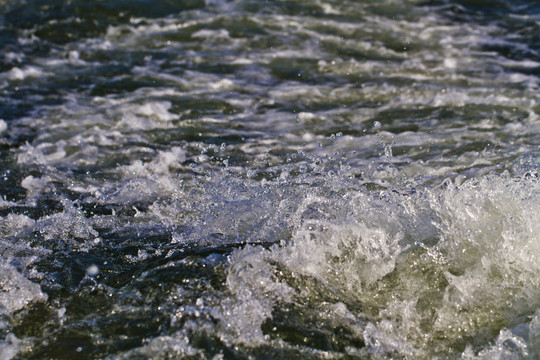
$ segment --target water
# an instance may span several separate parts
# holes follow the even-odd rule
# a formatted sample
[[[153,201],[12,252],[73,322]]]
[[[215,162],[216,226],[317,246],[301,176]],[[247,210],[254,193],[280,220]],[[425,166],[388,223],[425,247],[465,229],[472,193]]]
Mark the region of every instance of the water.
[[[1,0],[0,19],[0,359],[248,359],[387,359],[538,359],[540,355],[540,187],[538,173],[540,162],[540,6],[533,0],[281,1],[81,1]]]

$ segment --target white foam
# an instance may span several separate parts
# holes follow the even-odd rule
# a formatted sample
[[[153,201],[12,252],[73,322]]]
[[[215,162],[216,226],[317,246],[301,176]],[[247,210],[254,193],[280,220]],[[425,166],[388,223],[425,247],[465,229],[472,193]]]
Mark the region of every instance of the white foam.
[[[266,341],[259,327],[271,315],[273,307],[291,302],[303,302],[315,296],[310,285],[296,287],[290,283],[312,284],[317,293],[328,291],[335,297],[348,304],[377,302],[378,316],[366,325],[362,314],[345,312],[348,324],[361,329],[370,353],[385,356],[399,354],[406,357],[427,356],[432,337],[441,332],[454,342],[465,336],[475,336],[502,321],[511,324],[509,312],[519,314],[536,311],[540,306],[540,301],[535,294],[540,290],[540,281],[536,275],[540,270],[540,226],[535,219],[540,209],[540,185],[536,179],[515,181],[508,174],[479,176],[481,180],[468,180],[460,187],[431,190],[426,194],[404,198],[386,196],[377,200],[361,194],[344,196],[348,201],[328,201],[323,197],[306,196],[289,221],[296,225],[291,238],[267,249],[251,247],[235,251],[230,258],[227,284],[234,296],[222,304],[223,332],[239,342]],[[515,354],[526,356],[531,350],[530,339],[503,330],[491,348],[470,348],[463,354],[490,358]],[[419,266],[437,275],[439,280],[428,280],[414,269]],[[420,330],[426,320],[425,305],[435,317],[427,331]],[[532,341],[538,341],[537,323],[529,325]],[[409,252],[424,248],[426,254],[416,260]],[[453,268],[461,269],[459,274],[450,273]],[[398,286],[389,292],[387,286]],[[422,245],[423,240],[433,245]]]
[[[23,80],[27,78],[31,78],[42,77],[50,74],[35,66],[26,66],[22,68],[14,67],[6,73],[4,73],[6,77],[10,80]]]
[[[0,259],[0,314],[9,315],[18,310],[20,310],[27,306],[32,302],[45,301],[47,300],[47,295],[42,292],[40,286],[34,283],[29,280],[12,266],[3,259]]]
[[[4,58],[6,62],[14,62],[21,63],[25,56],[23,53],[18,52],[18,53],[9,51],[11,52],[5,52],[4,54]]]
[[[196,32],[191,35],[194,38],[202,38],[206,40],[226,39],[230,39],[230,35],[228,31],[224,29],[214,30],[203,29]]]
[[[425,353],[413,348],[404,338],[397,335],[392,321],[386,320],[382,320],[377,326],[371,323],[368,323],[364,330],[363,337],[364,340],[369,352],[379,358],[390,358],[395,354],[399,354],[405,358],[420,358],[426,355]]]
[[[86,217],[83,212],[74,206],[73,203],[67,200],[63,200],[64,211],[43,217],[36,221],[35,228],[42,235],[48,249],[49,248],[61,248],[71,247],[82,251],[86,251],[94,245],[94,239],[100,235],[93,227],[91,220]]]
[[[19,231],[30,228],[35,224],[35,220],[32,219],[25,215],[19,214],[15,214],[11,213],[4,217],[0,217],[0,228],[3,236],[7,237],[15,235],[15,236],[19,235]]]
[[[160,185],[151,179],[139,178],[133,178],[119,184],[119,189],[106,195],[104,199],[107,203],[120,204],[129,203],[139,201],[148,201],[157,198],[159,195]],[[172,189],[172,183],[170,187]]]
[[[210,87],[213,89],[220,90],[229,90],[233,88],[234,84],[231,80],[227,79],[223,79],[211,84],[210,83]]]
[[[27,197],[29,198],[41,194],[43,190],[47,188],[48,185],[51,180],[49,176],[44,176],[40,178],[36,178],[31,175],[22,180],[21,186],[27,190]]]
[[[250,65],[254,63],[255,62],[251,59],[242,57],[235,57],[235,58],[232,62],[232,64],[241,65]]]
[[[527,343],[523,338],[514,334],[510,331],[506,329],[502,329],[496,339],[494,344],[486,348],[475,354],[475,353],[470,346],[466,348],[462,356],[462,360],[486,360],[519,359],[525,359],[529,358],[529,353]],[[535,352],[533,352],[533,357],[534,359]]]
[[[20,164],[26,164],[49,165],[64,159],[66,155],[65,147],[68,142],[61,140],[53,144],[46,142],[39,144],[35,147],[29,144],[22,146],[17,157],[17,162]]]
[[[17,354],[19,350],[19,341],[16,336],[10,333],[6,336],[5,340],[0,340],[0,360],[10,360],[14,358]]]
[[[234,295],[234,298],[222,303],[223,308],[221,312],[222,330],[230,341],[251,344],[263,343],[265,339],[260,326],[264,320],[270,317],[274,302],[278,300],[288,300],[293,292],[285,283],[277,282],[272,280],[273,267],[267,261],[265,257],[272,254],[263,249],[252,247],[247,247],[243,251],[233,254],[229,260],[231,265],[227,279],[227,286]]]
[[[144,163],[140,160],[136,160],[129,165],[120,167],[119,170],[123,173],[124,177],[128,182],[123,185],[127,188],[126,192],[122,189],[110,197],[109,201],[119,202],[124,201],[133,201],[138,195],[141,199],[159,194],[175,197],[179,191],[179,180],[175,177],[176,172],[185,168],[183,163],[186,159],[186,151],[180,147],[172,147],[169,151],[158,151],[153,161]]]
[[[325,14],[341,14],[341,12],[335,8],[330,5],[330,4],[323,3],[319,4],[321,5]]]
[[[226,324],[225,328],[242,342],[254,341],[259,342],[265,340],[260,331],[260,324],[270,316],[272,308],[276,302],[286,303],[297,297],[303,298],[311,296],[311,289],[292,288],[288,285],[283,272],[277,269],[283,269],[294,278],[311,278],[317,281],[314,287],[338,288],[338,292],[343,291],[355,294],[392,271],[399,253],[405,249],[399,245],[402,236],[393,229],[389,232],[379,228],[373,228],[363,223],[350,219],[336,222],[325,220],[323,214],[331,205],[324,198],[307,196],[298,208],[291,219],[297,226],[291,241],[272,246],[269,250],[252,247],[237,251],[231,256],[229,274],[227,281],[228,286],[235,295],[235,299],[225,303],[222,313],[227,315],[222,319]],[[328,216],[339,218],[340,209],[336,209],[337,213]],[[351,313],[340,311],[344,317],[350,318]]]
[[[169,121],[179,118],[178,116],[169,112],[169,110],[172,106],[170,102],[160,101],[152,101],[141,104],[133,103],[126,103],[116,107],[106,110],[113,116],[119,119],[116,126],[119,128],[142,129],[146,130],[151,129],[170,126]]]
[[[190,344],[188,336],[180,332],[169,336],[158,336],[151,339],[144,345],[138,348],[129,351],[114,358],[123,359],[129,359],[141,357],[159,358],[163,357],[168,359],[172,356],[179,358],[188,357],[193,357],[200,354],[200,352]]]
[[[455,69],[457,66],[457,60],[452,58],[445,58],[443,63],[445,67],[451,69]]]

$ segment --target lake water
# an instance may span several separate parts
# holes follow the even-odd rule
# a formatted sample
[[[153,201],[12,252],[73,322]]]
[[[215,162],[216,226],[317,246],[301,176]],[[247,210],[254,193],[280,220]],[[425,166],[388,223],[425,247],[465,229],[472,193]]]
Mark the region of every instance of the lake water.
[[[540,5],[534,0],[353,0],[259,1],[240,0],[86,1],[0,0],[0,359],[540,359]]]

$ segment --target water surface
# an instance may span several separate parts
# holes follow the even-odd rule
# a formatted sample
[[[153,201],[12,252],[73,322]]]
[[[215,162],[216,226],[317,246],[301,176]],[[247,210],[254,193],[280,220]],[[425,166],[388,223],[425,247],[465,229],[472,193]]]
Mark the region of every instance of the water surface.
[[[538,171],[540,160],[540,7],[535,0],[279,1],[82,1],[0,0],[0,359],[293,359],[358,359],[537,359],[540,355],[540,190]]]

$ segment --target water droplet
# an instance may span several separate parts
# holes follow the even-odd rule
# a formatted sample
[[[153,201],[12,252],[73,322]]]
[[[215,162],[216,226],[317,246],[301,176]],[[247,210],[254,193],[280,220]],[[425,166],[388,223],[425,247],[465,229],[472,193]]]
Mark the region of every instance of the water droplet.
[[[99,269],[97,265],[93,264],[86,269],[86,271],[87,275],[92,276],[94,276],[98,274],[99,273]]]

